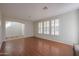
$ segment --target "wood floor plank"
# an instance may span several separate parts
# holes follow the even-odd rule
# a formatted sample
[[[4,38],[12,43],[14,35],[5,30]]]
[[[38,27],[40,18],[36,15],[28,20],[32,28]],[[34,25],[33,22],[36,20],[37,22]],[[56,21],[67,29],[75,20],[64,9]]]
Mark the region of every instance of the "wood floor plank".
[[[73,56],[73,47],[69,45],[57,42],[43,39],[35,37],[30,37],[28,38],[18,39],[6,41],[6,44],[4,50],[5,48],[5,53],[7,53],[9,55],[15,56],[13,55],[18,56]]]

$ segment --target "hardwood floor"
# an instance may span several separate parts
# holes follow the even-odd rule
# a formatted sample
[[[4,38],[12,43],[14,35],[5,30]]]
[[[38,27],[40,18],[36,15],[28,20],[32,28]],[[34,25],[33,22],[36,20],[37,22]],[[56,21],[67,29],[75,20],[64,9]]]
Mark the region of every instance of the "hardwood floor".
[[[5,55],[11,56],[9,55],[16,56],[73,56],[73,47],[72,46],[61,43],[60,43],[53,41],[42,39],[34,37],[30,37],[28,38],[18,39],[6,41],[6,46],[5,44],[4,52],[7,54]]]

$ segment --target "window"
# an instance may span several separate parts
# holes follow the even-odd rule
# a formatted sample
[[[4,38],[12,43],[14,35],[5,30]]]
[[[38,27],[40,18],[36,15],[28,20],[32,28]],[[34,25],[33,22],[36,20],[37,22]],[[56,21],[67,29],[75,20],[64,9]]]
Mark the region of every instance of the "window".
[[[59,19],[53,19],[55,20],[47,21],[39,22],[38,25],[38,33],[40,33],[43,34],[41,33],[54,35],[59,35]],[[51,33],[50,34],[50,32],[51,32]]]
[[[52,20],[51,23],[51,34],[54,35],[54,20]]]
[[[59,35],[59,19],[54,19],[56,20],[51,20],[51,35]]]
[[[55,19],[55,35],[59,35],[59,19]]]
[[[38,25],[38,33],[41,33],[42,35],[42,30],[43,26],[42,28],[42,22],[39,22]]]
[[[49,21],[44,21],[44,34],[49,34],[49,25],[50,25]]]
[[[6,28],[10,27],[11,26],[11,22],[9,21],[7,22],[6,23]]]
[[[6,37],[19,36],[24,35],[24,32],[25,24],[17,22],[10,21],[6,21],[5,27],[6,31]]]

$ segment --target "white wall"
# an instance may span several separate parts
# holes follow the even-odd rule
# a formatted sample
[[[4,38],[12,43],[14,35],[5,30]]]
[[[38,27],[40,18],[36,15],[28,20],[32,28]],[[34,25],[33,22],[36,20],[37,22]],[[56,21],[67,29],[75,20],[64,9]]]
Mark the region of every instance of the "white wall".
[[[60,36],[58,37],[61,41],[61,38],[63,42],[71,44],[77,44],[78,42],[78,26],[77,28],[78,24],[77,22],[78,20],[78,15],[77,11],[71,11],[73,12],[69,12],[59,16],[58,17],[60,20]]]
[[[2,17],[1,16],[1,11],[0,14],[0,46],[1,48],[2,38],[1,32],[2,30],[1,25],[1,21]]]
[[[78,34],[78,44],[77,44],[74,46],[76,51],[76,55],[79,56],[79,19],[77,22],[78,25],[77,26],[78,30],[77,28],[78,32],[77,31]],[[78,20],[79,18],[79,10],[77,11],[78,15]]]
[[[78,30],[78,45],[79,43],[79,9],[77,13],[78,13],[78,20],[77,22],[78,26],[77,24]]]
[[[2,43],[5,39],[5,20],[3,20],[2,12],[0,10],[0,23],[1,21],[0,30],[0,46],[1,48]]]
[[[64,14],[53,17],[46,19],[42,19],[45,20],[49,20],[53,19],[58,18],[60,23],[59,29],[60,35],[58,36],[46,35],[42,34],[42,35],[37,33],[37,29],[38,31],[37,27],[38,29],[37,24],[39,21],[34,22],[34,31],[35,29],[34,33],[35,31],[34,35],[38,37],[46,39],[53,40],[60,42],[62,42],[68,44],[77,44],[78,42],[78,25],[77,20],[78,22],[78,18],[77,15],[78,17],[78,12],[76,11],[70,11],[72,12],[64,13]],[[42,21],[42,20],[41,19],[41,21]]]
[[[25,24],[25,32],[24,30],[25,37],[27,37],[34,36],[33,31],[33,22],[31,21],[27,21]]]

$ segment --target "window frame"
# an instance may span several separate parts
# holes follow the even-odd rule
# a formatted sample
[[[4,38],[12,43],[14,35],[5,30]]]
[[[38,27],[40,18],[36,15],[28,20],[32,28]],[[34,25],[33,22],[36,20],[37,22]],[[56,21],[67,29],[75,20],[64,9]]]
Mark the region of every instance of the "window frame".
[[[48,20],[43,22],[44,26],[42,27],[44,28],[43,31],[45,32],[42,32],[46,35],[49,35],[50,33],[50,21]]]
[[[49,20],[41,21],[37,23],[40,24],[40,26],[38,26],[38,34],[44,34],[44,35],[53,35],[53,36],[59,36],[61,34],[59,33],[59,19],[57,18]],[[58,31],[58,34],[55,32]],[[52,30],[52,29],[54,29]],[[56,24],[57,23],[57,24]],[[53,32],[52,32],[53,31]]]
[[[43,33],[43,22],[38,22],[38,33],[41,34]]]
[[[61,33],[59,33],[59,19],[53,19],[52,21],[51,19],[51,28],[50,26],[51,30],[51,35],[57,36]],[[53,35],[52,32],[52,22],[53,20]],[[58,25],[56,25],[56,20],[58,21]],[[58,30],[58,34],[55,32]],[[56,29],[57,27],[58,29]]]

